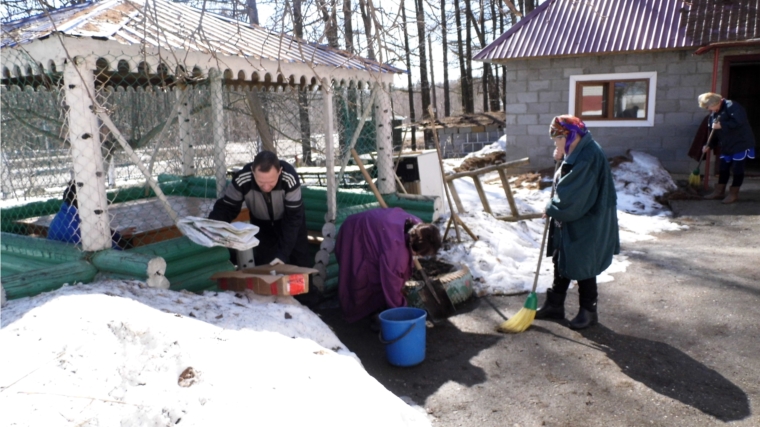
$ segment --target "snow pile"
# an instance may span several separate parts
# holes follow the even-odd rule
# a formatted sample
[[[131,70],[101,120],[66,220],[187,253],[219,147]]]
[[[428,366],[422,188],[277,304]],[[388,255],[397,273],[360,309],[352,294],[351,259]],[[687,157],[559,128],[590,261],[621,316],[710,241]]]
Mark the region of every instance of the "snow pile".
[[[52,293],[11,301],[3,311],[0,339],[3,343],[0,402],[5,425],[36,426],[74,425],[85,426],[160,426],[269,425],[312,425],[316,419],[335,426],[430,426],[426,414],[406,404],[367,374],[358,360],[314,313],[298,304],[292,297],[268,297],[228,292],[197,294],[147,288],[136,282],[111,281],[88,285],[68,286]]]
[[[440,256],[443,260],[467,265],[476,280],[474,288],[477,295],[520,293],[532,289],[538,258],[544,223],[543,219],[514,222],[501,221],[483,212],[483,207],[472,180],[468,178],[455,180],[455,185],[467,212],[459,215],[478,238],[477,242],[462,231],[463,244],[449,244],[441,252]],[[652,234],[659,232],[686,228],[670,221],[671,213],[654,199],[676,187],[673,180],[657,159],[650,155],[640,152],[631,152],[632,161],[623,163],[612,169],[618,196],[618,217],[621,241],[621,254],[614,257],[611,266],[597,278],[599,283],[614,281],[613,273],[624,272],[629,263],[625,254],[625,243],[654,238]],[[519,214],[542,212],[551,193],[551,189],[535,190],[520,188],[513,191]],[[488,202],[494,214],[510,216],[511,212],[496,172],[481,176]],[[543,258],[537,288],[541,293],[551,286],[553,278],[553,266],[550,258]],[[449,159],[448,166],[453,168],[457,165],[455,160]],[[447,236],[454,236],[452,228]]]
[[[463,161],[474,157],[485,157],[493,153],[498,152],[506,152],[506,136],[501,136],[498,141],[484,147],[478,151],[469,153],[462,159]]]
[[[657,158],[647,153],[636,151],[628,151],[632,161],[621,163],[612,170],[615,182],[616,191],[618,196],[618,209],[633,214],[658,215],[666,212],[665,208],[655,200],[655,197],[661,196],[670,191],[677,189],[676,184]]]

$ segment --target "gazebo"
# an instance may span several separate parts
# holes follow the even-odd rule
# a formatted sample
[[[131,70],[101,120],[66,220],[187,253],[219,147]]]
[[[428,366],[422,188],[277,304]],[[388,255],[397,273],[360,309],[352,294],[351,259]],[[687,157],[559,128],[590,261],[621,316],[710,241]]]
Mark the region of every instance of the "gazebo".
[[[91,253],[110,249],[115,222],[109,210],[126,190],[138,187],[159,199],[161,207],[172,220],[190,213],[170,200],[172,181],[208,188],[203,197],[215,198],[225,186],[231,145],[243,146],[250,159],[259,148],[272,146],[272,132],[297,135],[289,140],[321,147],[325,163],[326,185],[322,210],[315,222],[323,224],[319,285],[328,280],[338,207],[367,203],[366,194],[350,193],[339,201],[335,173],[341,173],[351,149],[366,122],[376,134],[375,156],[376,186],[383,196],[393,195],[396,189],[392,153],[392,113],[389,93],[394,75],[402,70],[343,52],[165,0],[108,0],[86,3],[2,25],[3,144],[3,198],[21,198],[14,176],[29,177],[30,187],[20,193],[38,195],[48,187],[62,188],[71,178],[76,184],[81,224],[81,251]],[[267,111],[300,118],[295,125],[274,121],[273,132],[265,125]],[[3,231],[7,231],[19,216],[3,213]],[[256,132],[259,140],[238,142]],[[27,155],[23,161],[13,156],[26,151]],[[30,151],[40,162],[28,161]],[[338,120],[346,113],[352,120]],[[37,176],[44,176],[46,181],[36,182]],[[45,213],[37,210],[25,216]]]

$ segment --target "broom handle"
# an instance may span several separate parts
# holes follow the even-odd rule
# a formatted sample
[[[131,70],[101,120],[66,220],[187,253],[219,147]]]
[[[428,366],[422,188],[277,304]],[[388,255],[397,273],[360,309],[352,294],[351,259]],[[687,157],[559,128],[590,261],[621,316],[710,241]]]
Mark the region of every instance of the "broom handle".
[[[705,146],[709,147],[709,145],[712,139],[715,129],[713,127],[710,132]],[[699,169],[701,165],[701,163],[704,157],[706,157],[706,153],[702,152],[699,160],[697,169]]]
[[[547,216],[545,222],[542,239],[540,252],[537,265],[536,271],[534,276],[534,280],[532,288],[532,294],[536,291],[540,270],[541,265],[546,241],[550,222],[550,217]],[[555,185],[554,183],[557,171],[559,168],[562,162],[558,162],[555,168],[554,173],[552,177],[552,187],[550,199],[553,198],[555,191]]]

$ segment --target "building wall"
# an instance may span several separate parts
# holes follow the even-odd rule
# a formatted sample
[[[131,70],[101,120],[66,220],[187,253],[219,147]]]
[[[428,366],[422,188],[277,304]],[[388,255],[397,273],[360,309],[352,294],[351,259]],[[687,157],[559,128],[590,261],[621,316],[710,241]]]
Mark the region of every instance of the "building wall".
[[[500,126],[479,126],[475,127],[457,127],[440,129],[438,132],[440,142],[444,157],[449,158],[456,158],[463,157],[472,152],[478,151],[491,144],[498,141],[504,134],[504,129]]]
[[[657,157],[670,173],[686,174],[697,165],[686,155],[693,138],[706,112],[698,107],[697,95],[711,90],[714,52],[709,52],[698,57],[690,50],[667,52],[566,58],[513,60],[507,63],[506,119],[507,127],[507,156],[509,160],[531,157],[530,171],[551,167],[553,146],[548,133],[548,127],[554,116],[568,113],[569,77],[573,75],[642,72],[657,71],[657,85],[654,127],[589,127],[591,132],[609,157],[625,154],[629,150],[644,151]],[[723,56],[753,53],[747,49],[729,49],[720,51],[721,65]],[[719,77],[717,91],[721,90]]]

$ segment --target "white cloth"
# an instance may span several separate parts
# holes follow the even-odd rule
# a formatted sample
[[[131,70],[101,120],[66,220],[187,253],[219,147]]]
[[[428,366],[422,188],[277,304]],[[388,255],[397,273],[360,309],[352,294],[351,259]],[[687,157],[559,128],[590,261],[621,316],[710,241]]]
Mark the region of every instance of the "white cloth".
[[[177,224],[180,231],[192,241],[200,245],[208,247],[217,246],[223,246],[231,249],[244,250],[252,248],[258,245],[260,241],[254,236],[259,232],[259,227],[249,223],[238,222],[230,223],[197,217],[188,216],[180,219]]]

